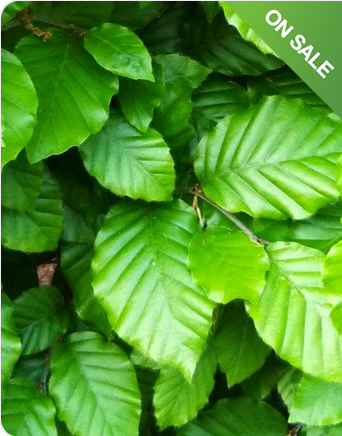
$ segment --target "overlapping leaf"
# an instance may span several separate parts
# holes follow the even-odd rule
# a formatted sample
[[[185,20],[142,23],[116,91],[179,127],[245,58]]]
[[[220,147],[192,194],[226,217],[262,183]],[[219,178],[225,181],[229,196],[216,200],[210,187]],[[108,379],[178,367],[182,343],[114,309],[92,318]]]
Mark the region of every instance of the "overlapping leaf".
[[[32,211],[22,211],[5,207],[2,208],[2,244],[7,247],[16,250],[28,252],[39,252],[53,250],[57,247],[58,242],[62,229],[62,208],[59,193],[55,183],[46,171],[43,177],[41,191],[35,203]]]
[[[55,416],[56,412],[55,407],[51,399],[46,396],[37,389],[32,381],[19,377],[13,379],[8,383],[1,407],[1,418],[3,427],[10,435],[15,436],[35,435],[36,436],[57,436],[57,432],[55,424]]]
[[[313,377],[304,375],[299,384],[292,404],[289,422],[296,422],[300,421],[309,425],[314,425],[323,426],[336,424],[342,421],[342,411],[341,407],[342,399],[342,383],[327,382]]]
[[[216,359],[213,350],[209,347],[207,347],[197,364],[193,377],[190,384],[177,369],[171,368],[162,368],[158,379],[154,387],[154,398],[153,402],[158,425],[162,428],[170,426],[180,426],[193,419],[208,400],[209,395],[213,388],[214,382],[214,376],[216,368]]]
[[[233,399],[227,399],[219,401],[214,407],[206,411],[201,412],[197,418],[183,427],[178,431],[177,436],[252,436],[258,435],[269,436],[276,436],[285,435],[286,431],[286,423],[284,418],[281,414],[266,403],[258,402],[245,398],[237,398]]]
[[[88,32],[85,38],[85,47],[94,57],[99,64],[106,69],[116,74],[136,80],[139,79],[143,80],[154,81],[152,69],[152,60],[147,50],[141,40],[132,31],[125,27],[112,23],[105,23],[100,26],[92,29]]]
[[[339,424],[335,426],[318,427],[316,426],[311,426],[307,427],[306,432],[306,436],[340,436],[342,429],[342,424]]]
[[[93,263],[94,278],[93,283],[95,294],[107,312],[112,327],[121,337],[144,354],[161,363],[176,366],[189,380],[194,372],[198,360],[203,350],[210,326],[213,305],[206,297],[204,291],[194,285],[186,265],[189,242],[197,229],[196,217],[191,208],[180,200],[169,204],[159,205],[127,201],[113,207],[108,214],[105,222],[96,239]]]
[[[69,316],[64,304],[64,300],[58,289],[53,286],[44,285],[24,292],[15,300],[14,307],[14,316],[16,327],[21,338],[22,348],[22,354],[25,355],[37,353],[49,347],[53,341],[64,334],[68,326]]]
[[[332,321],[339,334],[342,335],[342,303],[337,304],[332,311],[331,316]]]
[[[226,307],[223,314],[215,336],[214,347],[221,370],[225,372],[227,376],[228,385],[231,386],[242,381],[258,370],[264,363],[270,352],[270,348],[261,340],[256,331],[253,322],[246,312],[243,304],[235,302]]]
[[[30,75],[36,88],[39,100],[38,115],[38,121],[27,149],[29,160],[33,163],[52,155],[61,153],[73,146],[81,144],[89,135],[98,132],[108,118],[109,103],[111,98],[118,90],[118,80],[116,76],[102,69],[84,48],[75,36],[60,29],[51,29],[51,39],[44,41],[34,36],[28,36],[20,40],[16,50],[17,55]]]
[[[73,301],[77,312],[81,318],[87,321],[93,326],[108,337],[111,337],[111,329],[105,312],[95,297],[91,283],[92,279],[91,264],[94,252],[94,248],[92,243],[88,244],[83,244],[63,242],[61,252],[61,267],[71,289],[73,296]]]
[[[9,162],[2,171],[1,180],[1,204],[9,208],[25,211],[26,210],[33,210],[35,202],[41,191],[42,180],[44,168],[43,163],[41,162],[32,165],[28,163],[26,156],[24,154],[20,154],[15,161]]]
[[[11,160],[15,159],[18,154],[27,144],[31,138],[36,121],[36,115],[38,103],[36,92],[31,79],[22,64],[16,56],[3,49],[1,51],[1,68],[2,66],[1,81],[2,88],[1,97],[1,123],[2,127],[1,138],[1,167]],[[24,2],[14,2],[17,3],[26,3]]]
[[[218,123],[217,127],[202,139],[197,150],[195,165],[196,174],[202,182],[204,194],[232,212],[243,211],[255,217],[282,219],[289,217],[296,219],[303,219],[317,212],[318,209],[336,200],[338,196],[334,178],[335,167],[342,145],[342,121],[319,109],[306,107],[301,101],[277,96],[266,98],[257,105],[244,112],[228,116]]]
[[[281,95],[289,97],[302,99],[307,105],[314,106],[319,106],[326,107],[326,104],[313,92],[311,88],[296,75],[289,67],[286,66],[278,70],[271,71],[262,76],[255,78],[248,78],[247,85],[248,83],[248,91],[251,101],[255,104],[263,95]]]
[[[19,12],[30,4],[30,1],[15,1],[10,3],[9,3],[2,12],[1,19],[1,26],[3,26],[13,19],[18,13]]]
[[[192,112],[192,118],[195,129],[199,137],[210,131],[222,118],[237,111],[248,108],[249,102],[247,92],[243,87],[231,81],[222,75],[210,75],[204,83],[198,88],[194,92],[192,96],[193,107]]]
[[[210,227],[195,235],[189,247],[189,257],[188,264],[195,282],[204,288],[211,299],[216,302],[225,304],[234,299],[240,298],[248,300],[254,303],[258,301],[265,284],[265,274],[268,269],[269,265],[268,259],[263,247],[259,244],[253,241],[245,234],[241,232],[230,232],[227,228],[216,226],[218,227]]]
[[[333,246],[328,253],[325,263],[323,277],[324,283],[329,293],[333,293],[342,296],[342,241]]]
[[[57,347],[53,354],[51,362],[51,378],[49,384],[49,391],[56,404],[59,419],[65,421],[71,433],[76,436],[103,436],[117,433],[129,436],[137,436],[140,412],[140,396],[135,374],[133,367],[124,352],[116,345],[107,342],[98,334],[91,332],[82,332],[70,335],[65,342]]]
[[[13,314],[14,309],[12,303],[6,294],[2,293],[1,296],[1,385],[3,390],[7,381],[8,381],[11,376],[14,366],[18,359],[21,351],[20,339],[16,331]]]
[[[265,342],[272,346],[280,357],[309,374],[329,381],[342,382],[342,337],[340,337],[332,324],[330,317],[331,306],[327,301],[322,282],[322,275],[324,255],[317,250],[305,247],[295,243],[287,243],[279,242],[269,245],[268,252],[271,263],[271,269],[266,278],[266,286],[264,290],[258,307],[250,307],[250,313],[254,319],[257,330]]]
[[[127,195],[134,199],[144,199],[148,201],[167,201],[172,199],[172,193],[174,189],[175,175],[173,167],[173,161],[169,149],[160,134],[152,128],[147,129],[146,133],[142,133],[128,123],[120,113],[112,112],[108,121],[102,130],[96,135],[89,138],[81,147],[81,153],[87,170],[98,179],[101,184],[115,193],[122,196]]]
[[[318,249],[324,252],[328,252],[330,248],[342,239],[342,228],[341,224],[342,210],[342,206],[341,202],[337,202],[320,210],[314,215],[304,220],[295,221],[291,219],[281,221],[268,219],[257,219],[253,221],[253,227],[257,235],[263,239],[274,242],[279,241],[286,241],[297,242],[306,246]]]
[[[266,55],[262,53],[252,44],[244,40],[239,34],[233,26],[229,26],[224,17],[220,14],[216,16],[211,24],[208,23],[206,17],[199,13],[195,13],[186,28],[186,33],[184,39],[184,46],[186,54],[194,58],[214,71],[230,76],[243,75],[250,75],[257,76],[268,71],[280,68],[284,63],[272,55]]]
[[[191,94],[205,79],[210,72],[210,70],[199,63],[187,57],[174,54],[156,56],[155,60],[162,69],[162,82],[165,86],[166,92],[163,97],[160,106],[155,110],[153,124],[157,130],[161,133],[172,150],[178,150],[188,143],[194,135],[193,131],[189,125],[189,121],[192,109]]]
[[[233,10],[229,5],[227,1],[220,1],[219,3],[223,10],[226,18],[228,22],[236,28],[240,34],[245,40],[254,44],[262,53],[267,54],[275,54],[273,50],[244,22]]]
[[[123,111],[128,121],[139,130],[142,132],[146,132],[152,120],[154,109],[160,104],[162,96],[165,90],[163,84],[158,82],[149,82],[145,80],[134,81],[129,79],[121,78],[120,81],[120,91],[118,97]]]

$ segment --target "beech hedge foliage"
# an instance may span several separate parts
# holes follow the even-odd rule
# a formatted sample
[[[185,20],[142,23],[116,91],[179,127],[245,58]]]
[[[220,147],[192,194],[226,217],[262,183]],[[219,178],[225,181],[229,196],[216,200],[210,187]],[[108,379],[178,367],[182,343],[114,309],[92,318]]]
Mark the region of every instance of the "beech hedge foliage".
[[[2,426],[12,436],[171,436],[340,436],[342,430],[342,122],[224,2],[165,2],[161,1],[101,2],[17,1],[8,5],[2,15],[2,295],[1,340]]]

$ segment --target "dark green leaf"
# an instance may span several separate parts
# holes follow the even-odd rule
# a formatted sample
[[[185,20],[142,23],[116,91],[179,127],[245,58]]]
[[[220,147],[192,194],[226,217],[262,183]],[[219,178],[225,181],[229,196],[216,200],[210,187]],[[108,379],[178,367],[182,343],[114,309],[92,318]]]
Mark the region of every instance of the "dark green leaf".
[[[6,6],[2,12],[1,19],[1,26],[3,26],[13,19],[20,11],[28,6],[31,2],[29,1],[13,1]]]
[[[56,339],[64,334],[68,326],[69,318],[68,312],[64,307],[64,300],[58,289],[53,286],[44,285],[27,291],[22,293],[14,302],[14,316],[16,327],[21,338],[22,348],[22,354],[25,355],[37,353],[49,347]]]

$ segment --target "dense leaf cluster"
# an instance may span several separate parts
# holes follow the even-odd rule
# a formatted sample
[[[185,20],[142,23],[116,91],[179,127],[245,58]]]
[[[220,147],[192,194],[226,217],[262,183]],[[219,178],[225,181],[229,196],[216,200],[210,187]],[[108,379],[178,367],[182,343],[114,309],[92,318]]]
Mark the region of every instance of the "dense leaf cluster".
[[[342,122],[224,2],[20,2],[10,3],[2,14],[2,241],[3,249],[2,340],[2,423],[8,434],[43,436],[175,435],[180,436],[338,436],[342,433],[342,205]]]

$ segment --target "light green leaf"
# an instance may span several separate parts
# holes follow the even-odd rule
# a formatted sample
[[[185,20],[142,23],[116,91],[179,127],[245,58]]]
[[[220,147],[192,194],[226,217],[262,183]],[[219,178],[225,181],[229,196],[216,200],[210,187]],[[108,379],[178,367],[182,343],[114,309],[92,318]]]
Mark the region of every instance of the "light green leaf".
[[[105,222],[96,239],[93,263],[94,278],[93,283],[95,294],[107,312],[112,328],[126,341],[147,356],[160,363],[177,367],[190,380],[205,345],[211,323],[213,305],[207,298],[204,291],[194,285],[186,265],[189,243],[198,226],[195,214],[191,208],[181,200],[168,204],[160,205],[126,201],[113,207],[108,214]]]
[[[327,106],[308,85],[304,82],[287,66],[286,66],[278,70],[271,71],[262,76],[256,78],[254,77],[247,78],[248,93],[252,103],[257,103],[264,95],[281,95],[294,98],[299,98],[303,100],[305,104],[312,106],[320,106],[327,107]]]
[[[106,342],[101,335],[91,332],[83,332],[71,334],[63,344],[59,344],[52,355],[51,366],[51,378],[49,384],[49,391],[57,407],[58,417],[66,423],[71,433],[76,436],[92,436],[118,434],[133,436],[137,436],[141,406],[140,401],[140,395],[134,370],[125,353],[116,345]]]
[[[223,118],[228,115],[247,108],[249,104],[247,91],[241,86],[231,81],[226,77],[221,75],[210,75],[202,85],[193,92],[192,97],[193,106],[192,113],[192,118],[194,126],[198,136],[201,137],[208,132]]]
[[[134,366],[138,366],[146,369],[154,371],[154,372],[164,367],[161,365],[156,362],[152,359],[143,355],[139,351],[134,348],[130,356],[131,361]]]
[[[303,219],[316,213],[318,209],[336,200],[338,196],[334,178],[335,164],[342,146],[342,121],[336,117],[330,117],[324,110],[306,107],[301,101],[277,96],[264,99],[257,105],[242,113],[230,115],[219,122],[215,129],[203,138],[198,146],[195,164],[195,170],[198,177],[202,182],[202,188],[207,197],[233,212],[243,211],[255,217],[282,219],[289,217],[296,219]]]
[[[35,202],[33,211],[20,211],[4,207],[2,209],[2,244],[7,247],[16,250],[28,252],[40,252],[53,250],[57,247],[62,228],[62,208],[58,190],[55,183],[47,172],[44,173],[42,184],[42,188],[40,194]]]
[[[47,397],[36,388],[33,382],[27,379],[19,377],[11,380],[8,384],[1,406],[2,420],[2,424],[5,430],[12,436],[26,436],[30,435],[41,436],[57,436],[57,432],[55,424],[55,407],[51,399]]]
[[[62,153],[71,147],[82,143],[89,135],[98,132],[108,118],[109,105],[111,98],[118,90],[118,80],[116,76],[102,69],[83,47],[80,41],[76,36],[56,28],[51,30],[52,36],[47,42],[32,35],[21,39],[16,49],[16,53],[31,77],[36,88],[39,100],[38,115],[38,121],[31,139],[27,147],[28,158],[33,163],[49,156]]]
[[[328,253],[325,262],[323,274],[323,281],[328,292],[331,293],[336,294],[342,297],[342,241],[333,246]]]
[[[230,387],[237,383],[239,383],[261,368],[270,352],[270,348],[264,344],[256,332],[253,321],[246,313],[243,302],[234,302],[225,307],[224,311],[215,336],[214,347],[221,370],[225,372],[227,376],[227,380]]]
[[[222,14],[217,15],[213,20],[211,24],[207,23],[207,19],[201,11],[197,13],[193,13],[189,25],[185,28],[184,45],[184,52],[197,60],[214,71],[230,76],[245,75],[250,75],[257,76],[266,72],[266,71],[279,69],[284,63],[272,55],[266,55],[262,53],[252,44],[244,40],[239,34],[234,27],[227,24],[226,20]]]
[[[92,279],[91,262],[93,257],[94,251],[93,243],[89,244],[84,244],[63,242],[61,248],[61,269],[69,284],[73,295],[73,302],[77,312],[81,318],[87,321],[93,326],[109,338],[111,337],[111,328],[108,321],[107,315],[95,297],[91,283]]]
[[[267,54],[275,54],[273,50],[248,26],[228,5],[228,1],[218,1],[223,10],[226,18],[229,23],[237,29],[240,34],[245,40],[254,44],[262,53]]]
[[[152,63],[151,58],[146,48],[140,39],[132,31],[125,27],[112,23],[105,23],[100,26],[92,29],[86,34],[85,41],[85,47],[94,57],[99,64],[106,69],[118,75],[137,80],[137,79],[146,80],[154,82],[154,78],[152,70]]]
[[[342,335],[342,302],[341,302],[332,310],[331,317],[333,323],[339,334]]]
[[[14,309],[11,301],[6,294],[2,292],[1,297],[1,383],[2,391],[4,392],[5,385],[10,378],[15,364],[20,356],[21,348],[20,339],[16,332],[13,313]]]
[[[271,263],[271,269],[266,278],[266,285],[258,307],[250,307],[250,313],[254,320],[257,330],[265,342],[272,346],[281,358],[288,361],[294,366],[309,374],[329,381],[342,382],[342,339],[337,333],[330,319],[331,304],[328,304],[325,297],[321,274],[323,269],[324,255],[319,251],[292,243],[277,242],[269,245],[268,250]]]
[[[311,426],[307,427],[306,432],[306,436],[339,436],[341,435],[342,427],[342,423],[340,424],[335,426],[319,427],[315,426]]]
[[[342,196],[342,155],[341,155],[338,161],[337,166],[337,187],[340,193],[341,198]]]
[[[68,326],[69,320],[69,314],[64,305],[64,300],[59,290],[53,286],[44,285],[34,288],[22,293],[14,302],[14,314],[15,324],[21,339],[23,355],[33,354],[41,351],[49,347],[56,339],[64,334]]]
[[[144,133],[146,132],[152,120],[154,110],[161,102],[162,95],[165,91],[163,84],[156,82],[152,83],[144,80],[134,81],[129,79],[121,78],[120,81],[120,89],[118,97],[123,111],[128,121],[139,130]]]
[[[11,160],[15,159],[18,154],[27,144],[31,138],[36,121],[36,115],[38,103],[36,92],[31,79],[22,64],[16,56],[3,49],[1,51],[1,86],[2,90],[1,95],[1,121],[2,129],[1,158],[1,167]],[[20,4],[25,2],[16,2]]]
[[[213,351],[208,345],[197,364],[196,369],[190,384],[177,369],[171,368],[162,368],[158,379],[154,387],[154,397],[153,401],[155,413],[159,427],[164,428],[171,426],[180,426],[196,417],[197,413],[206,403],[214,385],[214,376],[216,369],[216,359]]]
[[[201,412],[197,418],[183,427],[178,431],[177,436],[257,436],[278,436],[286,434],[286,422],[283,416],[276,410],[267,404],[262,402],[256,402],[250,399],[244,398],[237,398],[233,399],[225,399],[218,402],[211,409]]]
[[[342,411],[341,407],[342,401],[342,383],[327,382],[310,376],[304,375],[299,384],[293,402],[289,419],[290,422],[302,422],[311,425],[323,426],[336,424],[342,421]]]
[[[170,54],[168,55],[159,55],[154,58],[157,64],[161,65],[162,71],[163,83],[167,91],[163,97],[160,106],[155,109],[153,124],[162,135],[172,150],[178,150],[188,143],[195,134],[189,125],[189,121],[192,109],[191,95],[194,89],[198,87],[205,79],[211,71],[190,58],[176,54]]]
[[[1,17],[1,26],[3,26],[13,19],[18,13],[19,12],[26,7],[32,2],[28,1],[13,1],[6,6],[2,12]]]
[[[342,239],[342,228],[341,224],[342,210],[342,206],[341,202],[337,202],[320,210],[314,215],[304,220],[296,221],[290,219],[282,221],[267,219],[256,219],[253,223],[253,227],[256,234],[263,239],[274,242],[279,241],[286,241],[297,242],[306,246],[318,249],[327,253],[332,246]]]
[[[301,371],[293,367],[289,366],[287,370],[284,372],[277,385],[278,391],[282,398],[288,409],[291,410],[292,405],[297,389],[299,383],[303,375]]]
[[[190,243],[188,264],[195,282],[200,286],[204,288],[211,299],[216,302],[225,304],[235,299],[239,298],[248,300],[254,303],[258,302],[265,284],[265,274],[268,269],[269,265],[268,259],[263,247],[259,244],[253,241],[245,234],[241,232],[230,232],[227,228],[216,226],[210,227],[196,234]]]
[[[171,201],[175,180],[174,165],[170,152],[161,135],[150,127],[146,133],[142,133],[128,123],[120,113],[112,112],[108,121],[102,130],[96,135],[88,139],[80,148],[85,165],[90,174],[96,177],[101,184],[116,194],[123,196],[127,195],[134,199],[143,199],[149,201]]]
[[[37,198],[41,191],[41,189],[44,166],[42,162],[32,165],[27,160],[25,154],[20,154],[17,159],[8,163],[2,171],[1,180],[1,204],[9,208],[26,211],[34,209],[34,205]]]

